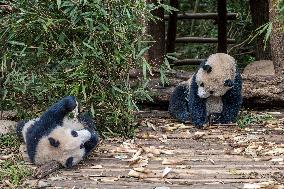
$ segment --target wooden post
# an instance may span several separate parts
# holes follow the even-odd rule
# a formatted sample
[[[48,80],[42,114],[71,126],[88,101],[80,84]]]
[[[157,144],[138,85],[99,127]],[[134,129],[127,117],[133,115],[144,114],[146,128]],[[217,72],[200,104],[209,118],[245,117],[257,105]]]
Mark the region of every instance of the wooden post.
[[[166,52],[169,53],[173,53],[175,50],[176,31],[177,29],[177,13],[178,12],[174,11],[170,14],[168,24],[167,36],[166,47]],[[173,8],[178,8],[178,0],[170,0],[170,6],[175,7]]]
[[[251,0],[249,1],[250,5],[250,10],[252,17],[252,21],[254,31],[255,30],[261,26],[269,22],[269,0]],[[256,38],[255,45],[255,56],[256,60],[269,60],[271,59],[271,55],[270,46],[268,42],[266,49],[264,48],[264,44],[263,40],[265,36],[265,34],[262,34]]]
[[[165,51],[165,27],[164,16],[164,12],[163,8],[160,8],[153,11],[152,14],[157,17],[161,19],[159,20],[151,21],[148,23],[147,30],[148,34],[152,36],[152,40],[155,41],[153,45],[151,47],[148,52],[148,60],[151,65],[157,67],[163,63]],[[147,0],[148,3],[152,3],[157,4],[158,0]]]
[[[227,33],[226,29],[227,21],[227,17],[226,0],[218,0],[217,8],[218,16],[218,52],[223,53],[227,53]]]
[[[272,59],[274,66],[275,71],[277,75],[284,76],[284,45],[283,20],[279,19],[279,14],[280,14],[277,10],[277,6],[279,2],[276,0],[270,0],[269,3],[269,18],[271,23],[272,21],[272,30],[270,38],[271,49]],[[282,82],[282,84],[283,88],[282,89],[283,91],[284,86]]]

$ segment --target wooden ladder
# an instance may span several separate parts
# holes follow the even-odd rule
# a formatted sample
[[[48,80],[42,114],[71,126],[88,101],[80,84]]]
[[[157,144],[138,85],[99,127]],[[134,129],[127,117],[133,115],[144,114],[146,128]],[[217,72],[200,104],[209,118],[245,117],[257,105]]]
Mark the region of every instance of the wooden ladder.
[[[165,20],[168,20],[168,26],[166,44],[166,52],[171,53],[175,52],[175,43],[218,43],[218,52],[227,53],[227,44],[235,43],[235,39],[227,39],[227,20],[235,20],[237,17],[237,13],[227,13],[227,7],[226,9],[227,1],[225,0],[217,0],[217,13],[186,13],[180,14],[175,11],[172,12],[169,16],[165,15]],[[184,19],[212,19],[216,21],[218,25],[218,38],[213,38],[191,37],[184,37],[176,38],[177,24],[177,20],[182,20]],[[185,59],[183,60],[177,60],[172,62],[172,66],[191,65],[198,65],[205,59]],[[173,7],[178,8],[178,0],[170,0],[170,5]]]

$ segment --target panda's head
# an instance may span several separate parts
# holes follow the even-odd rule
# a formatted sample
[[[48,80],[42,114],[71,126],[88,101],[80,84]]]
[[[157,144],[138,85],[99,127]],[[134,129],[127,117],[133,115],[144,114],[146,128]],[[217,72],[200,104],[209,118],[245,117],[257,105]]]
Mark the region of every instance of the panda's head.
[[[48,154],[52,156],[51,158],[60,162],[63,166],[67,167],[71,167],[76,164],[80,161],[82,160],[86,153],[84,145],[87,142],[91,139],[92,135],[92,133],[87,129],[75,130],[70,128],[59,126],[51,132],[46,138],[44,143],[44,140],[40,141],[38,145],[38,154]]]
[[[233,87],[234,83],[234,79],[236,75],[236,68],[235,59],[227,54],[221,53],[217,53],[212,55],[207,59],[205,63],[201,64],[201,66],[198,70],[196,74],[196,83],[198,87],[198,91],[197,93],[200,98],[207,98],[211,96],[213,96],[217,97],[222,96],[229,90]]]
[[[49,134],[48,139],[50,146],[61,149],[61,150],[66,151],[71,151],[73,150],[81,147],[82,148],[84,143],[88,141],[91,137],[91,133],[86,129],[78,130],[73,130],[69,128],[60,127],[56,129],[55,129]]]

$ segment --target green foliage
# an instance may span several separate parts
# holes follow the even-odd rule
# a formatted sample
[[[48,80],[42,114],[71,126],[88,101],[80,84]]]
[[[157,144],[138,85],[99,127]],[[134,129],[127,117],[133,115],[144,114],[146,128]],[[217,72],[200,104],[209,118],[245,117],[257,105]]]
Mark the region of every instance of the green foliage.
[[[13,188],[15,188],[19,185],[20,185],[24,178],[25,178],[31,175],[31,169],[30,171],[26,165],[25,166],[23,161],[15,160],[17,161],[6,160],[0,162],[0,186],[6,184],[1,182],[8,181],[9,181],[10,185],[9,187],[10,189],[13,185]]]
[[[263,124],[267,122],[267,121],[274,120],[273,116],[272,116],[268,114],[257,114],[250,112],[246,111],[242,111],[239,116],[237,120],[237,125],[241,128],[245,128],[247,126],[257,124]]]
[[[249,38],[250,39],[250,43],[251,42],[258,36],[264,35],[264,39],[263,40],[265,49],[267,46],[267,42],[268,44],[269,40],[272,30],[272,22],[269,22],[261,26],[255,30],[255,35],[254,35]]]
[[[72,95],[76,96],[83,110],[90,111],[96,118],[99,125],[105,129],[127,134],[130,129],[130,124],[133,118],[132,113],[137,107],[135,103],[138,99],[148,97],[144,86],[150,66],[145,60],[143,56],[148,44],[141,42],[144,29],[144,21],[152,17],[149,11],[156,7],[151,4],[147,6],[144,0],[131,1],[121,0],[77,0],[73,1],[65,0],[40,1],[36,0],[20,0],[9,2],[15,11],[11,14],[7,14],[0,18],[0,38],[1,44],[0,51],[1,71],[1,109],[15,109],[29,115],[22,115],[21,118],[25,116],[32,117],[38,115],[53,103],[66,95]],[[130,87],[128,73],[131,68],[143,68],[144,78],[139,86]]]
[[[278,7],[279,15],[281,20],[284,21],[284,1],[283,0],[279,0]]]
[[[19,148],[19,147],[21,143],[18,138],[15,134],[7,134],[5,135],[0,135],[0,148],[8,148],[10,149],[15,148]]]
[[[20,154],[19,149],[21,143],[18,138],[15,134],[7,134],[5,135],[0,135],[0,155],[2,158],[2,160],[0,160],[0,187],[4,187],[5,189],[6,185],[7,185],[7,188],[16,188],[21,184],[24,179],[25,178],[31,175],[31,171],[24,163],[22,159]],[[8,186],[7,184],[8,182],[9,184]]]

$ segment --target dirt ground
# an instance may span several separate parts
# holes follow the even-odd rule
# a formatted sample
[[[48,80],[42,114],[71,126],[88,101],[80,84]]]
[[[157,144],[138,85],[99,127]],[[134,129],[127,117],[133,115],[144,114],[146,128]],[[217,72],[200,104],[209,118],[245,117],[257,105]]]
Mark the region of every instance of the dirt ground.
[[[200,189],[219,188],[265,188],[273,189],[284,188],[284,119],[270,120],[261,124],[248,126],[242,129],[235,125],[214,125],[202,130],[194,128],[192,125],[178,123],[170,119],[144,118],[138,124],[136,138],[131,140],[125,140],[121,138],[113,138],[102,141],[97,150],[86,160],[74,168],[67,170],[62,169],[42,179],[31,179],[26,182],[26,186],[33,187],[58,188],[106,188],[118,189],[123,188],[150,189],[154,188],[159,189],[185,189],[196,188]]]

